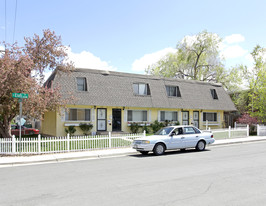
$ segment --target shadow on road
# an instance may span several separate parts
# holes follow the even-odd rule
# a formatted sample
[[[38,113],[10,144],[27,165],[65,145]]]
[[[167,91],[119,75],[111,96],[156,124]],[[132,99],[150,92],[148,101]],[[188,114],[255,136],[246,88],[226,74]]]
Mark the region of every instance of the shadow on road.
[[[197,153],[208,152],[211,150],[207,149],[203,150],[205,151],[198,151],[195,149],[185,149],[187,150],[182,151],[184,150],[174,150],[166,151],[164,155],[161,156],[179,155],[191,153]],[[157,157],[153,152],[150,152],[146,155],[144,155],[140,153],[138,154],[129,155],[129,156],[138,158],[142,158]]]

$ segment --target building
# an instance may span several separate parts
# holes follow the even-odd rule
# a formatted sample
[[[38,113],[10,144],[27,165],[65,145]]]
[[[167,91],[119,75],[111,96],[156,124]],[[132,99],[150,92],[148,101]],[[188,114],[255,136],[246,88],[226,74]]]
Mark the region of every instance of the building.
[[[155,120],[177,122],[184,125],[192,124],[201,129],[205,129],[207,121],[210,128],[222,128],[224,123],[224,112],[237,110],[226,92],[220,84],[210,83],[198,81],[175,79],[176,78],[164,78],[147,75],[134,74],[108,71],[85,69],[76,69],[69,74],[55,70],[45,84],[50,87],[59,85],[64,98],[69,97],[69,92],[76,98],[71,105],[67,105],[68,109],[55,112],[49,112],[45,113],[41,131],[44,134],[56,136],[60,136],[65,135],[65,127],[73,125],[77,128],[76,134],[82,134],[78,127],[80,123],[89,123],[93,124],[92,132],[122,131],[130,132],[129,125],[133,122],[143,125],[148,125],[154,122]]]

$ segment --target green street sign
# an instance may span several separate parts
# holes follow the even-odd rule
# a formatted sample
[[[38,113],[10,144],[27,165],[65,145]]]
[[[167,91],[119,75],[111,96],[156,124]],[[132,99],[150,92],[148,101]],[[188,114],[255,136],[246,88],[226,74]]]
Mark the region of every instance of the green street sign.
[[[28,98],[28,94],[22,93],[12,93],[12,97],[15,98],[22,98],[27,99]]]

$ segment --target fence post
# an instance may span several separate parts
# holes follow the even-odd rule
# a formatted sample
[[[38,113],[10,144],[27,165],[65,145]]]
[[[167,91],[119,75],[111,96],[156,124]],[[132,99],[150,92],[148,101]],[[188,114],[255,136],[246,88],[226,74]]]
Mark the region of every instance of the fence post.
[[[228,129],[229,133],[229,138],[231,138],[231,126],[229,126],[229,131]]]
[[[249,125],[247,125],[247,138],[249,135]]]
[[[16,140],[15,135],[12,135],[12,153],[15,154],[16,150]]]
[[[257,136],[260,136],[260,131],[259,127],[260,127],[258,123],[257,126]]]
[[[143,137],[146,137],[146,130],[144,130],[143,133]]]
[[[70,149],[70,136],[68,132],[67,134],[67,150],[69,153]]]
[[[38,138],[38,152],[40,155],[41,151],[41,135],[39,133]]]
[[[208,120],[206,120],[206,130],[208,130]]]
[[[111,132],[109,132],[109,148],[111,148]]]

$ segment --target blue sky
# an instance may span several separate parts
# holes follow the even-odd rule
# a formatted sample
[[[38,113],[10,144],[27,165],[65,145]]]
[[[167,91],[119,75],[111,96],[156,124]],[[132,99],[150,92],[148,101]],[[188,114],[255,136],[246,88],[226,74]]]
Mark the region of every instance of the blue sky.
[[[31,36],[35,33],[41,34],[43,29],[48,28],[55,31],[57,35],[61,35],[64,44],[70,46],[69,53],[70,57],[75,63],[77,67],[114,70],[123,72],[144,73],[144,69],[150,64],[155,62],[169,51],[174,51],[176,44],[186,36],[196,34],[204,30],[217,34],[224,39],[221,50],[226,60],[226,67],[228,68],[237,64],[246,64],[251,67],[252,62],[249,54],[257,43],[266,48],[266,0],[225,0],[221,1],[207,0],[118,0],[29,0],[17,0],[17,9],[15,29],[14,34],[15,6],[16,0],[0,0],[0,41],[5,41],[12,43],[13,39],[23,46],[23,36]]]

